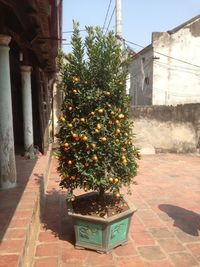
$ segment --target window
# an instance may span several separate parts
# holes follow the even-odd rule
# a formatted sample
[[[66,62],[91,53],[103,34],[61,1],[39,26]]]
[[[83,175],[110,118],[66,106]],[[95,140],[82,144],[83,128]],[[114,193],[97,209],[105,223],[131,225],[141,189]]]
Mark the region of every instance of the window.
[[[146,85],[149,85],[150,84],[149,77],[145,77],[145,80],[144,81]]]

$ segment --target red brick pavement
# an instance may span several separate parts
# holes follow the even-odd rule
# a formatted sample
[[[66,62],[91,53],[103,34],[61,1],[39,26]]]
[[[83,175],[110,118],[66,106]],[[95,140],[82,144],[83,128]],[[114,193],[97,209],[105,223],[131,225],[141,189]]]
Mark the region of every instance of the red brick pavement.
[[[59,187],[59,177],[56,171],[57,162],[54,158],[52,161],[51,170],[46,195],[46,204],[38,238],[33,267],[122,267],[167,267],[174,266],[183,267],[200,266],[200,156],[190,155],[159,154],[161,155],[144,156],[140,162],[139,174],[136,178],[137,184],[133,186],[133,194],[127,198],[138,208],[133,218],[130,230],[129,241],[127,245],[115,249],[109,254],[99,254],[95,251],[83,250],[78,250],[74,248],[74,234],[71,219],[66,215],[65,198],[65,193]]]
[[[34,243],[33,239],[31,235],[33,232],[37,231],[37,220],[40,215],[36,213],[39,209],[39,198],[42,187],[44,188],[45,178],[47,178],[48,168],[48,164],[50,157],[50,152],[48,152],[46,156],[42,156],[37,160],[30,160],[20,156],[16,156],[17,168],[17,186],[14,188],[0,191],[0,263],[0,267],[6,267],[29,266],[33,253],[31,253],[31,242]]]

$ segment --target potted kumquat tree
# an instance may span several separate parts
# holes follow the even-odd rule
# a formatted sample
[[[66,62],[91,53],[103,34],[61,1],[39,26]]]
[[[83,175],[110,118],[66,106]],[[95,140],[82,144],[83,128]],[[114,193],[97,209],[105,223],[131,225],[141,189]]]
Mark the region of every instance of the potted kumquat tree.
[[[66,59],[62,54],[59,59],[60,77],[60,86],[63,91],[64,97],[60,119],[60,130],[58,135],[59,145],[57,156],[59,163],[58,170],[61,178],[60,187],[67,189],[68,214],[73,217],[76,239],[76,247],[88,248],[103,252],[107,252],[117,246],[126,243],[131,217],[136,209],[128,205],[120,191],[124,186],[129,189],[137,172],[137,161],[139,153],[132,143],[132,125],[129,119],[129,96],[127,96],[125,88],[126,84],[127,71],[121,48],[117,43],[113,32],[104,35],[100,28],[86,27],[87,35],[83,41],[80,35],[78,23],[74,23],[74,29],[71,43],[73,51]],[[82,189],[86,192],[81,195],[75,196],[74,191],[77,187]]]

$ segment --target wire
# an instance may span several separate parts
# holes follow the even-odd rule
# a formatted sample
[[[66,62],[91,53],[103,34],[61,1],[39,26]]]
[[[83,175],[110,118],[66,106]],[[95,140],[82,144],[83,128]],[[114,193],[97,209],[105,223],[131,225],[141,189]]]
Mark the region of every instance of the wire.
[[[170,65],[166,63],[160,62],[156,62],[154,63],[162,68],[164,68],[171,71],[184,73],[197,76],[198,77],[194,78],[200,80],[199,75],[199,73],[191,71],[192,70],[188,68],[184,68],[182,69],[181,67],[174,65]]]
[[[158,54],[169,58],[183,63],[193,66],[200,68],[200,65],[197,65],[183,60],[169,56],[165,54],[158,52],[154,50],[154,52]],[[127,43],[128,43],[132,44],[141,48],[145,48],[144,46],[134,43],[125,39],[122,39]]]
[[[105,35],[107,32],[109,27],[114,14],[116,7],[116,5],[113,10],[112,14],[110,18],[109,23],[106,30]]]
[[[106,15],[103,26],[103,32],[104,30],[107,19],[110,8],[112,0],[110,0],[109,5],[107,9]]]
[[[185,67],[180,65],[176,65],[160,61],[154,61],[155,63],[159,65],[163,65],[171,67],[175,70],[178,69],[178,70],[187,71],[194,74],[199,75],[199,70],[197,69],[192,68],[188,67]]]
[[[199,76],[199,70],[195,68],[196,69],[184,66],[171,64],[159,61],[154,61],[155,64],[159,65],[164,68],[165,67],[169,69],[167,70],[170,70],[182,72],[195,75],[198,76]],[[145,69],[146,67],[146,65],[147,65],[151,62],[153,62],[153,57],[144,67]],[[133,77],[137,76],[140,72],[136,72]],[[126,46],[130,49],[133,49],[129,46]],[[200,80],[196,76],[195,80],[196,79]]]
[[[169,97],[171,94],[172,96],[183,97],[191,98],[196,97],[200,97],[200,94],[195,94],[191,95],[177,92],[177,91],[163,89],[159,88],[153,87],[153,90],[159,91],[158,92],[163,94],[164,93],[168,93]]]
[[[75,31],[71,30],[69,31],[64,31],[61,33],[73,33]],[[86,31],[86,29],[81,29],[83,30],[78,30],[81,32]]]

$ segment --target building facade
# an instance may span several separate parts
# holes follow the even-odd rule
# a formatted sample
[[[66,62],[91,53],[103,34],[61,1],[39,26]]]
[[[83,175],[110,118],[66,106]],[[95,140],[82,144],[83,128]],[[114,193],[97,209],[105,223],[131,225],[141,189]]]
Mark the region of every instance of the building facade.
[[[132,103],[135,105],[174,105],[188,103],[196,103],[200,102],[200,22],[200,16],[197,16],[190,20],[170,31],[166,32],[156,32],[152,34],[152,43],[134,56],[130,67],[131,81],[130,95],[132,96]]]
[[[56,67],[56,57],[61,43],[62,33],[62,0],[24,0],[20,1],[14,0],[0,0],[0,189],[12,188],[17,185],[15,155],[24,152],[33,153],[35,145],[43,154],[47,151],[50,137],[50,126],[52,110],[52,92],[55,81]]]

